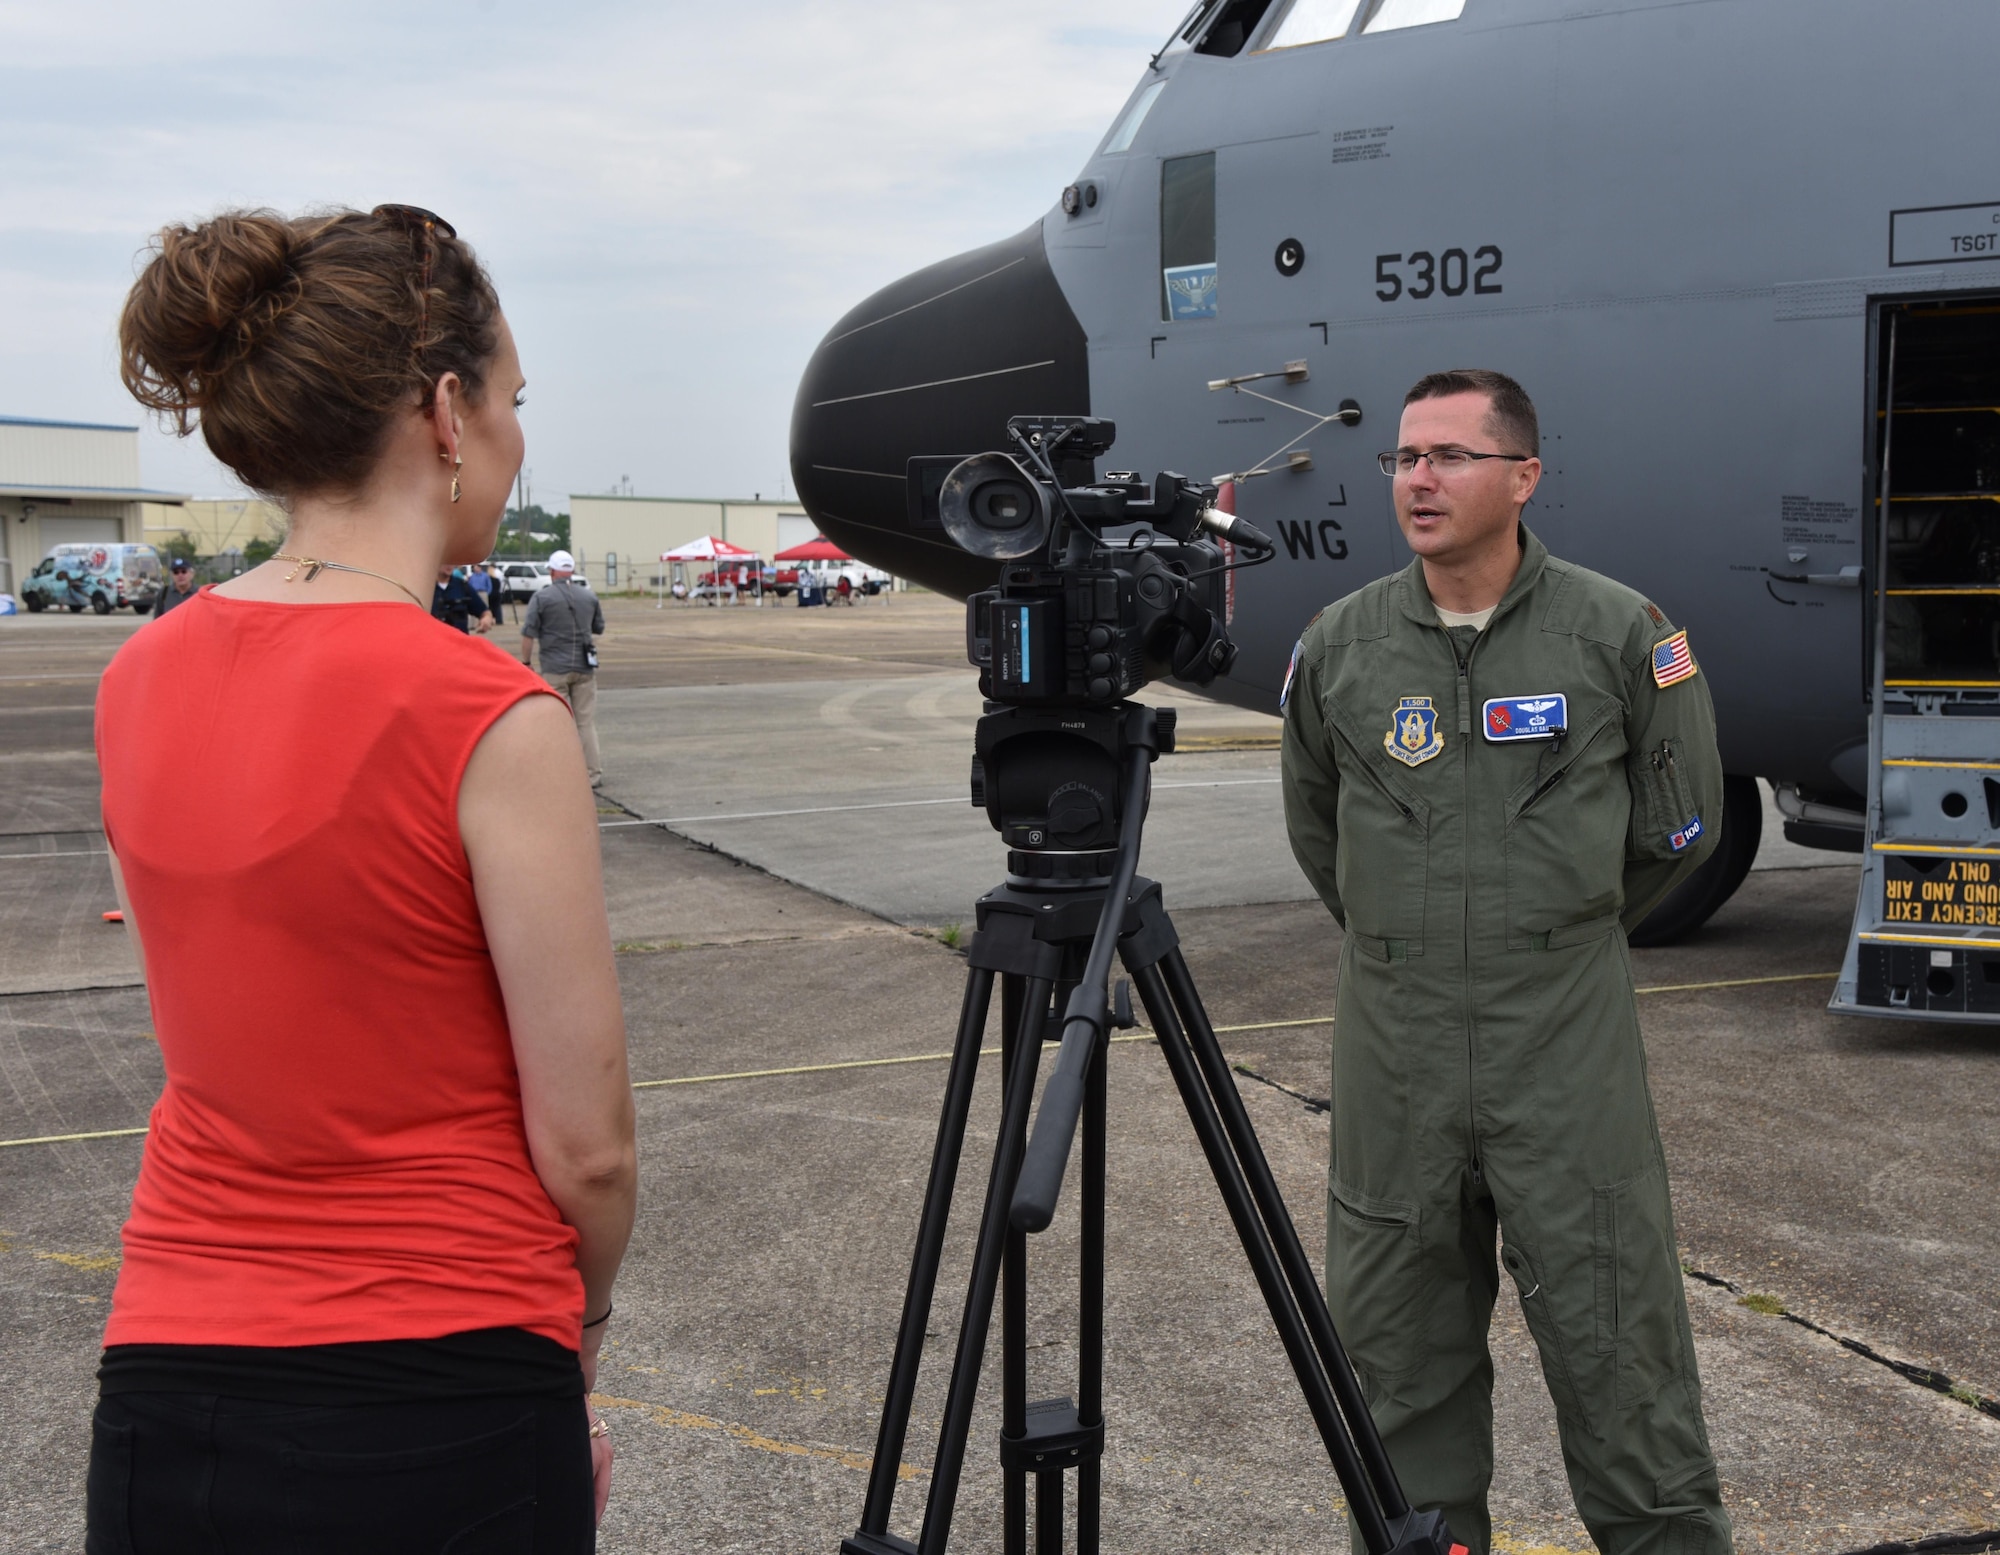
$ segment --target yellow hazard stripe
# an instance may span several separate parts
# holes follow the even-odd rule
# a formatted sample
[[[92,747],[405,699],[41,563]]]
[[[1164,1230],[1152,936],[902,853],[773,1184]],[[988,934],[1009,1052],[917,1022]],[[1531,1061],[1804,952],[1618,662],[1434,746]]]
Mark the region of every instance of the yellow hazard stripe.
[[[1887,943],[1995,950],[2000,950],[2000,940],[1974,939],[1970,937],[1906,934],[1889,931],[1864,931],[1859,937],[1861,941],[1869,943]]]
[[[1950,760],[1899,758],[1885,758],[1881,765],[1899,767],[1938,768],[1966,770],[2000,771],[2000,763],[1971,760]]]
[[[1990,857],[2000,857],[2000,848],[1967,847],[1942,844],[1888,843],[1878,842],[1872,845],[1875,852],[1886,853],[1945,856],[1956,855],[1972,855]]]

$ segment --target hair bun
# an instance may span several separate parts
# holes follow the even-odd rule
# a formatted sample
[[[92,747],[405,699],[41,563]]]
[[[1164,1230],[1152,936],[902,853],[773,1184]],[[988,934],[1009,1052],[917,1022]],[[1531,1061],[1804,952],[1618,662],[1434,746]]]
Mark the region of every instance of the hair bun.
[[[126,385],[142,404],[171,416],[184,434],[191,426],[190,414],[213,402],[233,369],[259,349],[279,319],[297,303],[301,286],[292,260],[302,234],[294,223],[269,210],[225,213],[195,227],[176,224],[163,229],[154,242],[154,255],[129,296],[121,322],[122,368]]]

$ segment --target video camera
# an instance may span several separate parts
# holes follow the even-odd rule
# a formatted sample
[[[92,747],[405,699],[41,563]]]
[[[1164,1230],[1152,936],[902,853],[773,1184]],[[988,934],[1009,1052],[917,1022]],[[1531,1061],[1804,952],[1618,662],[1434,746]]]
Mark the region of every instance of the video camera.
[[[1100,883],[1109,874],[1128,804],[1119,777],[1133,746],[1164,755],[1173,749],[1174,710],[1147,708],[1126,699],[1150,681],[1169,675],[1200,686],[1229,671],[1237,653],[1225,627],[1226,572],[1270,557],[1274,546],[1262,533],[1214,507],[1217,489],[1162,472],[1149,486],[1129,471],[1094,476],[1094,461],[1111,448],[1117,431],[1111,421],[1077,416],[1016,416],[1006,426],[1020,457],[992,451],[957,462],[944,477],[938,496],[938,521],[967,552],[1003,562],[998,586],[967,600],[967,648],[989,706],[976,729],[971,792],[1009,848],[1010,878],[1047,885]],[[1057,470],[1084,474],[1084,483],[1065,487]],[[1213,536],[1245,549],[1238,561]]]
[[[1258,553],[1273,549],[1267,537],[1214,506],[1218,489],[1164,471],[1149,485],[1132,472],[1107,472],[1102,479],[1066,489],[1057,475],[1058,464],[1089,468],[1112,447],[1117,430],[1110,420],[1071,416],[1015,416],[1006,426],[1022,457],[994,451],[965,459],[950,469],[939,492],[939,517],[950,539],[972,554],[1005,562],[998,586],[967,600],[967,657],[981,672],[981,691],[992,701],[1019,707],[1106,708],[1165,675],[1203,686],[1230,670],[1237,652],[1224,627],[1224,575],[1233,563],[1211,534]]]

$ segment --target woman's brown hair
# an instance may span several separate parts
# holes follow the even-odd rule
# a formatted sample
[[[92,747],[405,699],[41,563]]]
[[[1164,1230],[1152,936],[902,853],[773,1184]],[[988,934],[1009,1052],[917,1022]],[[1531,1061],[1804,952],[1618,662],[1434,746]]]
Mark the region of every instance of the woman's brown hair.
[[[441,376],[454,372],[477,402],[497,343],[498,299],[478,259],[445,222],[412,207],[382,206],[366,214],[348,209],[290,219],[264,209],[225,212],[197,226],[171,225],[159,234],[120,319],[121,373],[130,392],[187,436],[198,424],[211,451],[251,488],[283,500],[312,491],[351,491],[365,483],[395,416],[428,406]]]

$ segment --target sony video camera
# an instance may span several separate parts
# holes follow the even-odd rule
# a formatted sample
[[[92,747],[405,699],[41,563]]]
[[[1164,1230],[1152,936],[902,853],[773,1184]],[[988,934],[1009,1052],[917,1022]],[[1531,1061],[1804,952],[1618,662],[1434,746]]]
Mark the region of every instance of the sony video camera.
[[[946,475],[939,493],[939,519],[950,538],[968,552],[1004,562],[998,586],[967,601],[968,658],[981,671],[980,688],[988,700],[1017,707],[1107,708],[1164,675],[1203,686],[1231,668],[1237,652],[1224,627],[1225,573],[1231,562],[1209,532],[1256,551],[1271,549],[1263,535],[1214,508],[1216,488],[1163,472],[1149,486],[1131,472],[1108,472],[1100,481],[1064,488],[1057,466],[1090,468],[1112,445],[1117,431],[1111,421],[1077,416],[1015,416],[1006,426],[1022,457],[992,451],[960,461]]]

